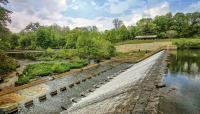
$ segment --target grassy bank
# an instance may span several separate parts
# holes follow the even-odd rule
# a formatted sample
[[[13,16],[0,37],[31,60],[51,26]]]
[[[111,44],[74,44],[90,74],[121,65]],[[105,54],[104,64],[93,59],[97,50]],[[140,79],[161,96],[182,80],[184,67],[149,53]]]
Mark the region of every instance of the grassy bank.
[[[176,45],[178,49],[200,49],[200,39],[196,38],[196,39],[189,38],[185,39],[187,38],[183,38],[179,39],[173,40],[173,44],[175,44]]]
[[[48,76],[50,75],[62,73],[69,71],[70,69],[79,68],[83,67],[83,66],[87,65],[87,62],[85,60],[79,59],[74,59],[76,60],[72,60],[72,61],[67,63],[63,62],[46,63],[32,64],[27,66],[25,70],[24,70],[22,75],[20,75],[18,81],[17,80],[16,85],[22,85],[27,83],[32,79],[34,79],[38,77]]]
[[[116,57],[119,58],[123,59],[130,58],[137,58],[135,59],[140,58],[141,58],[145,56],[145,54],[149,53],[151,51],[134,51],[126,53],[118,52],[116,53]]]
[[[160,42],[168,42],[172,40],[168,39],[158,39],[156,40],[129,40],[122,42],[117,43],[114,45],[118,45],[131,44],[138,44],[147,43]]]

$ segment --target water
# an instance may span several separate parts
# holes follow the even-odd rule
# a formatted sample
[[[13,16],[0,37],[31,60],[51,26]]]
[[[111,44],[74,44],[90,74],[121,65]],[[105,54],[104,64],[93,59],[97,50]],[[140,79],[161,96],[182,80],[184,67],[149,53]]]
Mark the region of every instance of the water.
[[[168,69],[167,75],[165,77],[165,82],[168,88],[174,88],[172,89],[167,92],[168,96],[163,98],[162,97],[160,108],[161,112],[165,114],[200,114],[200,50],[185,50],[183,51],[175,51],[171,52],[169,59],[170,59],[170,63]]]

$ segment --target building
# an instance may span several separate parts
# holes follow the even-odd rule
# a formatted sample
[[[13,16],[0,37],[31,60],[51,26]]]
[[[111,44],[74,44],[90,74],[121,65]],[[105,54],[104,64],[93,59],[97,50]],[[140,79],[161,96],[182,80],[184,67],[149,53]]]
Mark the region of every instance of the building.
[[[157,35],[147,35],[145,36],[136,36],[135,39],[142,40],[149,40],[147,39],[153,40],[157,39]]]

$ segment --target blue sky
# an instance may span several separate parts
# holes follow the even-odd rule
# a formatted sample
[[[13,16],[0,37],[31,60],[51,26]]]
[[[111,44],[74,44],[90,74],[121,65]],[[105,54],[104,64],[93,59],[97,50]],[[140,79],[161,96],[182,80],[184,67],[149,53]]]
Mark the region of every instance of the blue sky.
[[[8,8],[13,11],[12,18],[12,23],[8,26],[12,31],[17,32],[23,29],[28,23],[33,22],[39,22],[43,25],[50,25],[55,23],[61,26],[69,26],[70,28],[86,26],[91,26],[95,25],[101,30],[109,29],[113,28],[112,21],[115,17],[123,20],[124,24],[128,26],[130,25],[134,25],[137,21],[143,17],[149,17],[153,18],[157,15],[163,15],[169,12],[175,13],[178,12],[189,12],[200,11],[200,0],[10,0]]]

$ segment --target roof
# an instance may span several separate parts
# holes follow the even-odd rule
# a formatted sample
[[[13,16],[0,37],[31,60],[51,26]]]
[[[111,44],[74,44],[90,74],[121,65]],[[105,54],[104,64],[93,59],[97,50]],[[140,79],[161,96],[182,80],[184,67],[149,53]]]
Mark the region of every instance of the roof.
[[[157,38],[157,35],[147,35],[145,36],[137,36],[134,38],[138,39],[151,38]]]

